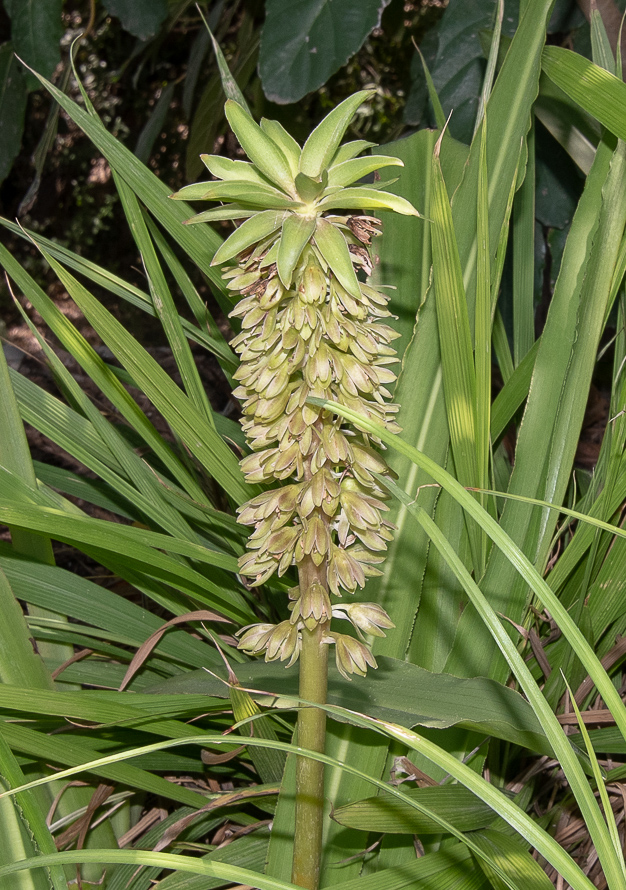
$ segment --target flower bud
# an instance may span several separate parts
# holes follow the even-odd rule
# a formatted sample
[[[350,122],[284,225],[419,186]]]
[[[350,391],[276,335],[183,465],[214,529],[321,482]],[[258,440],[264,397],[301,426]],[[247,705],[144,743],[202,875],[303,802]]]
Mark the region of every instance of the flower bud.
[[[347,604],[343,603],[333,608],[333,617],[347,618],[360,633],[381,637],[386,636],[382,628],[390,629],[395,626],[384,609],[376,603],[355,603]]]
[[[330,636],[335,640],[335,652],[337,669],[346,679],[350,679],[349,675],[354,673],[360,676],[366,675],[368,665],[377,668],[377,663],[372,653],[364,643],[350,636],[331,632]]]
[[[332,607],[328,593],[321,583],[315,580],[293,604],[290,621],[293,625],[300,619],[310,632],[319,624],[330,621],[332,614]]]

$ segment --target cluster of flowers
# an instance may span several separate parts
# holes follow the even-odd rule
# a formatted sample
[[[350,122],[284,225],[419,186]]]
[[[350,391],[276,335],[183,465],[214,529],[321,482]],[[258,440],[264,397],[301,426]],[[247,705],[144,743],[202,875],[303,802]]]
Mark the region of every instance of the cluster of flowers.
[[[379,167],[401,163],[392,158],[354,158],[364,143],[337,146],[364,93],[334,109],[334,127],[315,130],[303,150],[271,121],[259,128],[239,106],[227,108],[230,123],[255,164],[235,171],[226,168],[223,159],[203,159],[215,175],[231,174],[230,181],[204,184],[211,199],[238,201],[231,218],[246,218],[216,256],[215,261],[237,258],[223,273],[230,290],[241,298],[231,315],[241,319],[241,332],[231,343],[241,359],[235,394],[243,403],[243,425],[252,453],[241,461],[244,474],[251,483],[281,483],[279,487],[264,492],[239,508],[239,522],[253,527],[246,554],[240,559],[240,572],[255,586],[308,561],[320,570],[306,589],[294,588],[289,592],[291,617],[277,625],[261,624],[244,629],[239,645],[244,651],[293,663],[299,656],[302,630],[323,626],[323,642],[335,645],[337,666],[343,675],[362,674],[376,663],[364,639],[365,634],[384,636],[383,628],[394,627],[385,610],[373,603],[332,604],[330,599],[363,587],[367,578],[377,574],[394,527],[385,518],[385,490],[377,478],[389,473],[377,439],[353,429],[320,403],[333,400],[383,424],[391,431],[399,430],[387,385],[396,380],[390,365],[397,361],[392,344],[398,334],[381,320],[389,315],[386,296],[360,280],[372,272],[368,247],[379,230],[378,220],[367,215],[329,215],[329,208],[384,208],[416,213],[407,202],[367,186],[349,189],[344,185]],[[257,177],[259,191],[273,189],[264,207],[260,195],[256,211],[249,178],[246,205],[240,189],[233,189],[234,173]],[[281,153],[284,164],[260,165],[261,134]],[[360,638],[330,631],[331,617],[349,619]],[[212,217],[210,210],[193,221]],[[328,146],[328,131],[337,144]]]

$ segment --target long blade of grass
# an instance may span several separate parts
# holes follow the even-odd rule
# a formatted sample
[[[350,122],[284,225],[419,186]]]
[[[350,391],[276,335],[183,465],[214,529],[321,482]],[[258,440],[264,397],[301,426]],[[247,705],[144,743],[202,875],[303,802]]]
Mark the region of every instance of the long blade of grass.
[[[334,706],[326,705],[322,708],[329,714],[350,722],[358,727],[371,729],[423,753],[428,758],[444,766],[446,772],[466,786],[532,844],[570,883],[575,890],[592,890],[593,885],[559,844],[508,798],[468,767],[433,743],[402,727]],[[130,757],[188,743],[231,746],[241,744],[250,744],[290,752],[295,751],[329,765],[340,765],[334,758],[276,741],[232,735],[227,737],[213,734],[158,743],[107,756],[91,762],[90,768],[101,770]],[[481,858],[485,858],[510,888],[518,885],[507,876],[488,852],[478,849],[469,835],[464,835],[439,815],[397,787],[373,778],[352,765],[342,764],[341,768],[365,780],[370,784],[400,799],[440,824],[448,832],[457,837]],[[65,770],[57,775],[65,779],[79,771],[81,767]],[[18,790],[24,790],[42,784],[42,780],[29,783]],[[0,799],[15,792],[0,793]],[[283,701],[289,701],[288,697],[280,696]],[[296,704],[299,699],[291,699]]]
[[[38,852],[45,855],[56,854],[56,846],[45,819],[44,812],[45,798],[30,791],[16,795],[15,804],[19,809],[31,833]],[[12,787],[16,787],[25,783],[25,777],[13,753],[2,736],[0,734],[0,784],[5,780]],[[53,865],[48,867],[48,877],[53,890],[68,890],[68,884],[63,869],[60,865]],[[7,851],[5,847],[5,856]]]
[[[446,411],[455,466],[460,480],[467,486],[471,486],[470,479],[479,479],[476,445],[476,380],[467,305],[450,204],[439,158],[441,143],[441,136],[434,149],[432,167],[433,195],[430,213],[432,220],[433,271]],[[482,547],[475,525],[468,528],[476,572],[483,573]]]
[[[475,365],[476,393],[475,398],[476,438],[475,442],[477,477],[486,483],[489,478],[489,471],[491,451],[490,428],[491,398],[491,369],[492,315],[491,254],[489,241],[488,194],[486,151],[487,120],[485,118],[481,130],[481,151],[478,184],[478,206],[477,211],[478,241],[476,300],[475,335]],[[488,544],[486,536],[481,535],[481,543],[480,575],[482,575],[487,558]],[[486,498],[481,494],[480,499],[482,506],[486,507]],[[501,8],[499,19],[501,24]]]
[[[535,146],[534,127],[531,127],[526,141],[527,151],[527,160],[524,179],[515,197],[513,209],[513,347],[515,368],[519,365],[534,343],[534,266],[535,238]]]
[[[116,183],[125,213],[143,261],[153,303],[158,317],[162,324],[178,368],[186,393],[198,412],[202,414],[215,430],[212,410],[205,391],[203,387],[168,286],[159,262],[135,193],[117,176]]]
[[[138,288],[130,284],[97,264],[42,236],[15,223],[0,217],[0,224],[15,235],[39,244],[60,262],[149,315],[156,318],[156,312],[149,296]],[[166,255],[166,260],[188,301],[200,327],[194,325],[186,319],[181,318],[181,323],[188,337],[199,344],[218,357],[225,373],[236,369],[238,362],[237,358],[224,339],[219,328],[193,286],[182,285],[178,273],[182,266],[174,266]]]
[[[125,147],[107,131],[100,120],[81,107],[39,74],[33,72],[43,86],[98,148],[115,171],[124,179],[150,211],[161,223],[220,292],[225,294],[226,290],[219,271],[210,265],[211,258],[221,243],[219,236],[209,228],[198,230],[182,224],[194,213],[190,207],[182,202],[167,201],[171,190],[163,183]]]
[[[368,420],[356,412],[337,403],[311,398],[311,402],[332,411],[349,420],[356,426],[379,436],[385,444],[405,455],[414,463],[422,468],[445,490],[450,493],[463,508],[484,530],[515,570],[533,590],[542,605],[549,611],[585,666],[614,717],[617,724],[626,737],[626,707],[591,647],[556,596],[525,555],[500,526],[465,490],[459,482],[430,458],[396,436],[387,432],[381,425]]]

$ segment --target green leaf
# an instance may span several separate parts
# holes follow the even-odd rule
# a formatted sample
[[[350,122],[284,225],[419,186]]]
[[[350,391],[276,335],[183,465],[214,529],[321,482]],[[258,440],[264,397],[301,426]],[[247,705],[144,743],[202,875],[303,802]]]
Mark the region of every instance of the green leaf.
[[[405,166],[399,158],[382,155],[366,157],[343,161],[342,163],[332,165],[328,172],[328,183],[329,187],[338,186],[346,186],[375,171],[390,166]]]
[[[466,297],[452,214],[439,156],[442,136],[433,153],[432,170],[433,194],[430,213],[433,221],[431,227],[433,258],[433,272],[446,410],[454,460],[459,480],[466,486],[474,486],[472,479],[478,479],[478,468],[476,448],[476,381]],[[476,572],[481,575],[480,545],[474,525],[468,526]]]
[[[554,46],[544,47],[541,59],[542,69],[552,81],[583,108],[621,139],[626,139],[626,84],[602,68],[580,55],[564,48]]]
[[[251,181],[232,181],[231,180],[195,183],[184,187],[177,192],[169,196],[174,200],[188,201],[203,200],[219,201],[223,200],[240,202],[261,209],[285,209],[293,206],[293,200],[280,191],[268,185],[258,184]]]
[[[535,337],[534,326],[535,309],[534,305],[535,201],[535,128],[531,127],[527,139],[527,150],[528,158],[523,182],[514,197],[512,226],[513,234],[513,354],[515,367],[517,367],[533,345]]]
[[[62,9],[62,0],[48,0],[42,3],[37,0],[5,0],[4,7],[11,20],[11,37],[14,50],[21,60],[45,77],[50,78],[61,60],[60,41],[63,34]],[[39,85],[33,75],[27,75],[30,88],[35,88]]]
[[[272,183],[264,176],[259,171],[251,162],[230,159],[219,156],[207,154],[203,154],[199,157],[212,175],[221,180],[236,181],[246,181],[265,186],[272,187]]]
[[[283,225],[278,251],[277,262],[277,268],[280,279],[286,288],[290,287],[293,273],[304,248],[316,230],[316,219],[309,219],[292,213],[287,218]]]
[[[354,296],[360,297],[360,288],[351,259],[346,240],[338,228],[320,217],[317,221],[315,233],[315,242],[322,256],[343,287]]]
[[[409,802],[383,794],[343,806],[333,811],[333,819],[343,826],[366,831],[397,834],[441,834],[441,825],[413,808]],[[406,797],[417,801],[455,825],[459,831],[474,831],[489,826],[496,817],[492,809],[462,785],[447,784],[406,790]]]
[[[296,141],[278,121],[262,118],[260,122],[261,128],[284,154],[288,161],[292,174],[295,178],[299,169],[299,163],[301,151],[301,147]]]
[[[420,213],[405,199],[389,192],[363,187],[353,187],[344,189],[319,201],[318,207],[325,210],[339,208],[367,210],[391,210],[400,214],[419,217]]]
[[[323,170],[327,168],[339,148],[342,139],[349,124],[359,107],[373,95],[373,90],[365,90],[356,93],[343,101],[331,111],[311,133],[303,147],[300,160],[300,171],[315,179],[319,179]]]
[[[264,132],[241,106],[229,99],[225,105],[225,114],[242,147],[250,159],[263,174],[289,194],[293,194],[294,184],[294,179],[287,159],[280,148]]]
[[[259,64],[259,70],[265,94],[269,100],[282,104],[297,102],[308,93],[317,89],[356,52],[360,49],[369,33],[379,25],[382,11],[391,0],[342,0],[338,3],[327,0],[295,0],[287,5],[281,0],[266,0],[266,19],[262,34]]]
[[[19,65],[14,55],[12,43],[6,43],[0,47],[0,183],[6,178],[20,149],[24,123],[24,118],[27,100],[27,86]]]
[[[212,261],[213,265],[227,262],[240,253],[268,236],[279,229],[285,219],[285,212],[269,210],[259,213],[242,223],[228,238],[215,254]]]
[[[591,7],[591,31],[592,53],[593,62],[611,73],[615,73],[615,60],[611,48],[609,39],[599,9]]]
[[[215,221],[221,221],[225,220],[234,221],[242,219],[247,219],[261,212],[259,209],[247,209],[233,203],[225,206],[220,206],[197,214],[189,219],[184,221],[185,225]]]
[[[131,34],[141,40],[145,40],[156,35],[161,25],[167,17],[168,11],[167,0],[103,0],[103,4],[111,16],[119,18],[122,27]]]
[[[266,877],[257,872],[228,863],[216,862],[203,858],[140,850],[124,850],[90,849],[91,850],[69,851],[27,859],[0,868],[0,877],[8,876],[30,868],[38,868],[71,863],[97,862],[105,864],[128,863],[138,866],[158,866],[160,870],[164,869],[199,875],[209,878],[219,878],[221,884],[236,882],[237,884],[256,887],[260,890],[301,890],[296,885]]]
[[[377,147],[375,143],[369,142],[365,140],[357,140],[345,143],[338,148],[332,159],[329,170],[333,167],[352,159],[363,152],[371,148]],[[385,147],[381,147],[381,150],[386,150]]]
[[[551,751],[540,725],[527,702],[517,693],[505,686],[484,678],[463,679],[444,673],[433,673],[408,662],[379,655],[377,672],[348,682],[331,665],[329,681],[328,702],[410,728],[420,726],[441,729],[456,725],[486,733],[544,753]],[[298,690],[297,670],[287,670],[281,665],[254,661],[236,668],[239,683],[251,689],[266,689],[287,695],[296,695]],[[204,693],[211,696],[226,697],[227,689],[222,681],[201,671],[193,671],[183,676],[171,678],[153,688],[155,692],[180,695]],[[253,696],[261,702],[264,696],[260,693]]]
[[[36,851],[45,854],[52,854],[56,852],[56,847],[45,818],[46,797],[31,791],[16,795],[15,810],[20,816],[32,837]],[[3,778],[0,782],[0,787],[6,787],[5,779],[9,787],[16,787],[25,783],[25,777],[13,753],[2,736],[0,734],[0,773]],[[15,859],[15,855],[26,851],[18,844],[12,845],[7,837],[12,814],[6,812],[11,808],[5,804],[2,808],[3,814],[0,831],[7,844],[2,856],[3,861]],[[54,890],[68,890],[68,884],[61,866],[50,867],[48,875],[40,875],[41,879],[49,878],[51,883],[44,882],[44,886],[52,886]]]
[[[527,890],[549,890],[554,886],[544,870],[517,838],[496,830],[488,828],[476,833],[473,838],[476,844],[485,852],[491,854],[500,864],[502,868],[512,880],[519,880]],[[477,862],[494,887],[503,886],[502,882],[484,859],[477,857]]]
[[[223,91],[226,97],[238,103],[245,111],[249,113],[249,108],[235,78],[229,68],[223,53],[219,44],[215,38],[201,9],[198,7],[199,11],[211,40],[217,62]],[[211,14],[215,14],[215,9],[213,9]]]

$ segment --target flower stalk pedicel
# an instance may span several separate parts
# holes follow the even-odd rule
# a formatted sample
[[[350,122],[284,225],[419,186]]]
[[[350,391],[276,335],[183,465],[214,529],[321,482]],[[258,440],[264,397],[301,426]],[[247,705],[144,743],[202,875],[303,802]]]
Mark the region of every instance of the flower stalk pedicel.
[[[251,163],[210,156],[201,158],[217,180],[186,186],[174,198],[219,201],[223,206],[196,215],[189,223],[229,219],[241,223],[215,254],[213,264],[229,263],[223,274],[230,290],[241,298],[232,315],[241,319],[241,332],[231,343],[241,358],[235,394],[243,403],[243,428],[252,451],[241,463],[247,480],[276,486],[241,506],[238,521],[253,528],[239,571],[254,587],[297,566],[299,584],[289,592],[291,617],[277,625],[262,624],[243,629],[239,645],[244,651],[293,664],[300,657],[300,696],[309,702],[326,702],[328,646],[334,645],[337,668],[345,677],[377,666],[364,635],[382,636],[394,624],[377,604],[332,602],[363,587],[367,578],[378,573],[393,527],[386,518],[385,492],[375,476],[389,474],[378,441],[308,401],[309,397],[337,401],[398,431],[387,385],[395,382],[393,340],[399,335],[385,324],[387,297],[362,281],[372,270],[368,245],[379,232],[379,220],[360,212],[386,210],[419,215],[407,201],[373,186],[352,183],[385,166],[403,166],[400,160],[385,156],[356,157],[372,144],[360,141],[339,145],[350,121],[370,92],[363,90],[337,106],[312,133],[302,149],[277,122],[262,120],[260,128],[241,106],[229,99],[225,113]],[[292,882],[307,888],[317,888],[322,826],[323,766],[312,759],[298,758],[296,829]],[[301,747],[324,752],[325,714],[317,708],[302,708],[298,721],[298,742]],[[332,618],[349,620],[358,637],[330,630]]]

